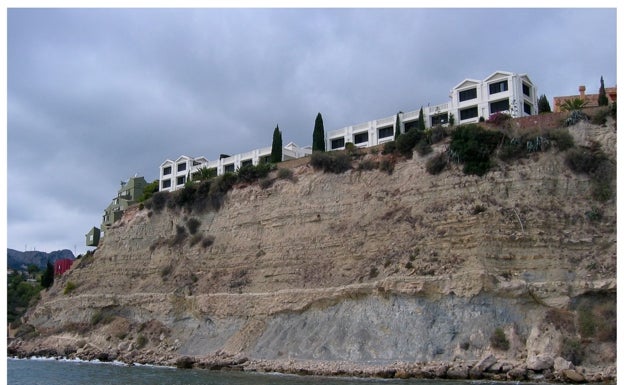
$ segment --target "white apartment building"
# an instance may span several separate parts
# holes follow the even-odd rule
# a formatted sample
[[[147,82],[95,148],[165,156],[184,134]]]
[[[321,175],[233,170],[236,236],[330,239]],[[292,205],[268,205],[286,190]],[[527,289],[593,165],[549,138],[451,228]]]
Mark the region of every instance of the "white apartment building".
[[[452,117],[455,124],[462,124],[478,122],[481,117],[487,120],[489,116],[498,112],[508,112],[514,117],[528,116],[537,114],[537,89],[527,75],[501,71],[497,71],[483,80],[465,79],[450,90],[450,102],[432,106],[423,107],[423,112],[426,128],[438,125],[447,125]],[[359,147],[370,147],[394,140],[394,135],[396,128],[396,115],[327,132],[326,137],[326,150],[337,150],[345,148],[345,144],[350,142]],[[399,130],[403,133],[418,125],[419,110],[399,114]]]
[[[187,181],[196,179],[195,175],[200,172],[200,169],[205,168],[216,175],[221,175],[228,172],[234,172],[241,167],[248,165],[257,165],[261,163],[269,162],[271,154],[271,146],[253,150],[245,153],[237,154],[231,156],[223,155],[217,160],[210,161],[203,157],[192,158],[184,155],[174,160],[167,159],[160,165],[159,180],[159,191],[174,191],[183,188]],[[311,146],[300,147],[296,144],[291,142],[282,148],[282,161],[299,158],[311,155],[312,151]]]

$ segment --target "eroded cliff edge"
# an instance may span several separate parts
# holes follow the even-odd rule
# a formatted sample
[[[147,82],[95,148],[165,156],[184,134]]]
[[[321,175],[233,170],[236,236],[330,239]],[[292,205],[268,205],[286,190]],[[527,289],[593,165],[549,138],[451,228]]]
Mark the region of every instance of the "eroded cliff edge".
[[[491,379],[517,378],[508,374],[519,367],[519,380],[530,373],[553,380],[556,358],[563,357],[578,364],[584,380],[604,380],[615,376],[615,326],[604,322],[615,308],[616,278],[616,198],[600,203],[591,198],[589,177],[568,170],[562,154],[553,149],[509,164],[503,163],[483,177],[463,175],[457,165],[437,176],[427,174],[423,157],[398,162],[391,174],[377,170],[327,174],[313,170],[308,163],[294,167],[294,180],[278,180],[266,189],[257,184],[234,187],[220,210],[200,213],[172,208],[157,211],[136,207],[127,211],[122,220],[109,231],[93,256],[83,258],[48,291],[26,320],[38,337],[15,341],[10,348],[17,354],[49,353],[98,356],[127,361],[174,362],[183,356],[200,363],[203,357],[235,357],[249,367],[264,362],[341,362],[388,367],[402,363],[441,363],[440,376],[452,377],[453,369],[461,377],[486,358],[500,366],[490,365]],[[615,123],[611,122],[605,127],[581,123],[570,129],[580,146],[594,139],[615,160]],[[445,143],[433,148],[443,152]],[[69,282],[75,289],[66,291]]]

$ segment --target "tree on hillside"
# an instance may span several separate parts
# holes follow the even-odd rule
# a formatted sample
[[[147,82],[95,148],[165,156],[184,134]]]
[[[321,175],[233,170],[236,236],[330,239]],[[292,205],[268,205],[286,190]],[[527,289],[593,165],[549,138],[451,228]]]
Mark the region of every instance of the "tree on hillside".
[[[54,281],[54,268],[52,264],[48,261],[47,264],[46,269],[41,278],[41,285],[42,287],[47,289],[52,286],[52,285]]]
[[[549,113],[551,112],[551,108],[547,98],[545,94],[543,94],[539,97],[538,102],[538,113],[540,114],[545,113]]]
[[[322,116],[320,112],[316,116],[313,134],[313,138],[312,151],[320,151],[325,152],[325,138],[323,122]]]
[[[153,194],[159,190],[159,181],[158,179],[148,184],[144,187],[143,192],[141,196],[138,200],[139,202],[143,202],[151,198]]]
[[[270,158],[272,163],[278,163],[282,161],[282,138],[280,130],[278,124],[274,130],[272,144],[271,156]]]
[[[398,112],[396,116],[395,127],[395,134],[394,139],[397,140],[401,134],[400,127],[400,113],[402,112]]]
[[[424,117],[423,107],[421,105],[421,108],[419,112],[418,129],[422,131],[424,131],[426,128],[425,124]]]
[[[604,84],[603,78],[601,75],[600,82],[600,86],[598,100],[598,105],[601,106],[607,106],[608,104],[608,98],[607,98],[605,89]]]

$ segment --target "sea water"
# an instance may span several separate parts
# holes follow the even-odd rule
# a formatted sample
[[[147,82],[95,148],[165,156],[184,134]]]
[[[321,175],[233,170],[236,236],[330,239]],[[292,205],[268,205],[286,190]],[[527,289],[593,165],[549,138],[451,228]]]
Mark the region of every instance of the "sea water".
[[[7,363],[7,385],[74,385],[78,384],[99,385],[215,385],[364,385],[374,384],[395,385],[401,384],[406,385],[453,385],[475,383],[475,381],[455,381],[410,379],[406,380],[390,379],[371,379],[287,375],[233,371],[213,371],[197,369],[178,369],[169,367],[140,365],[131,367],[121,363],[106,363],[49,359],[18,359],[8,358]]]

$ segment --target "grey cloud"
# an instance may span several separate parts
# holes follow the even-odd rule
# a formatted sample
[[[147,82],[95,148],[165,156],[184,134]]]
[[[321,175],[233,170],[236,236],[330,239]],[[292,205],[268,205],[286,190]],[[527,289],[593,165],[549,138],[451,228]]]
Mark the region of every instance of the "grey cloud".
[[[448,101],[448,90],[465,78],[482,78],[499,69],[526,73],[548,97],[576,92],[578,84],[594,82],[596,90],[601,74],[608,86],[616,83],[615,10],[603,9],[368,9],[8,9],[8,51],[8,238],[10,247],[41,242],[82,246],[86,230],[100,222],[102,212],[118,189],[119,180],[138,174],[153,180],[162,161],[184,154],[215,159],[222,153],[234,154],[270,144],[273,128],[279,123],[285,140],[310,145],[315,115],[321,111],[328,130]],[[42,227],[58,223],[64,212],[69,219],[62,232],[50,231],[41,236]]]

